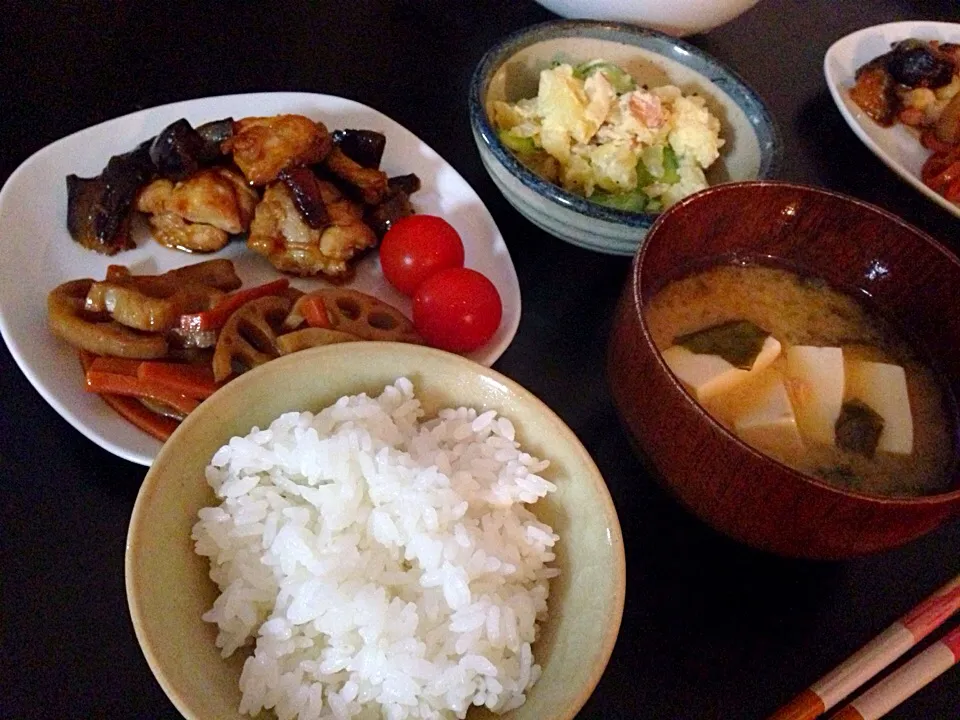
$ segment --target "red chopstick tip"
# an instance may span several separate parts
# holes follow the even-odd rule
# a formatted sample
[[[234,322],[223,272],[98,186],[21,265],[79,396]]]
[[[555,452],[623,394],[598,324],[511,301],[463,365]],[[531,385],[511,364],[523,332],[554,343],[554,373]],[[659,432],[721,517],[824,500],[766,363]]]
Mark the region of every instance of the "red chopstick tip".
[[[863,715],[855,708],[851,705],[847,705],[829,719],[832,720],[864,720]]]
[[[822,699],[812,690],[808,689],[801,693],[771,716],[768,720],[812,720],[822,714],[826,709]]]

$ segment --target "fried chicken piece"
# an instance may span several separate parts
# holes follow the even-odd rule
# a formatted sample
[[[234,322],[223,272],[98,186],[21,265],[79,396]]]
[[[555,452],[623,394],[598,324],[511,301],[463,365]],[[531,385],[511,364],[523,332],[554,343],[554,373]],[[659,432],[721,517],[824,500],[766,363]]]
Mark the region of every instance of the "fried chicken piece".
[[[327,155],[333,145],[331,135],[322,123],[313,121],[303,115],[279,115],[268,117],[249,117],[234,122],[233,135],[220,145],[223,152],[232,154],[234,161],[251,184],[264,185],[276,179],[281,170],[288,167],[320,163]]]
[[[185,180],[174,183],[166,179],[155,180],[143,189],[137,199],[137,209],[150,215],[149,222],[153,237],[162,244],[174,248],[199,252],[212,252],[221,249],[229,240],[230,236],[245,232],[249,227],[258,199],[257,195],[236,172],[225,168],[212,168],[199,171]]]
[[[320,180],[318,184],[331,224],[319,230],[309,227],[294,203],[293,197],[285,184],[278,182],[268,186],[260,203],[257,207],[247,242],[250,249],[268,258],[275,267],[283,272],[303,276],[321,274],[330,279],[341,280],[349,278],[353,271],[348,262],[361,251],[376,244],[376,235],[363,221],[363,208],[348,199],[331,183]]]
[[[865,113],[881,126],[888,127],[894,124],[899,107],[899,102],[896,94],[895,83],[886,68],[880,65],[863,66],[857,71],[855,84],[849,91],[850,97]]]
[[[325,167],[338,177],[358,189],[364,202],[370,205],[377,205],[387,197],[388,191],[388,178],[385,172],[378,169],[364,167],[349,157],[338,147],[334,146],[324,160]]]

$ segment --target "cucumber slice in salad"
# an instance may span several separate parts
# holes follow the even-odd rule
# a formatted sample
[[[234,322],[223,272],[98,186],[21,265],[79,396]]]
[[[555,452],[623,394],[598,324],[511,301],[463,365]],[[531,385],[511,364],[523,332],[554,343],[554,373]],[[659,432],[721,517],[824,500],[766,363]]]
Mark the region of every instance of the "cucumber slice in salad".
[[[573,76],[581,79],[585,79],[597,72],[603,72],[617,94],[621,94],[635,90],[637,86],[632,77],[621,68],[614,64],[603,60],[593,60],[578,65],[573,68]]]
[[[634,191],[619,193],[608,193],[600,191],[594,193],[589,199],[596,203],[607,207],[630,212],[642,212],[649,211],[653,200],[640,189]]]
[[[663,167],[664,171],[660,181],[667,184],[674,184],[680,181],[679,168],[679,162],[676,154],[671,146],[668,144],[664,146],[663,155]]]
[[[514,152],[521,154],[527,154],[537,152],[539,149],[532,138],[517,135],[510,130],[498,130],[498,137],[504,145]]]

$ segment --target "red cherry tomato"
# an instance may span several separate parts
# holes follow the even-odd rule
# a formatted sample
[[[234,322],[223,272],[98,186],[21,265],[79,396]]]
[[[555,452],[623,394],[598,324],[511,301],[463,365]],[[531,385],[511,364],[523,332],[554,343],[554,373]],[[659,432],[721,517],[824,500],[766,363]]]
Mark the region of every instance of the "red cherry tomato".
[[[417,330],[431,346],[454,352],[469,352],[481,346],[492,336],[499,326],[502,314],[502,303],[497,289],[487,277],[477,271],[466,268],[448,268],[434,274],[419,286],[413,298],[413,321]]]
[[[423,281],[442,269],[464,266],[464,250],[462,241],[456,230],[442,218],[428,215],[412,215],[395,221],[382,239],[379,252],[382,270],[387,280],[405,295],[411,296]]]

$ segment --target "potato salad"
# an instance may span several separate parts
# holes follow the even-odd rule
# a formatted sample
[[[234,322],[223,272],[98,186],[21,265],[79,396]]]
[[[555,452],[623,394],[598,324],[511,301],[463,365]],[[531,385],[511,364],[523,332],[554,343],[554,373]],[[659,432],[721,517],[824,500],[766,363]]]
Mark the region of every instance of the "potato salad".
[[[605,205],[632,212],[657,212],[708,185],[704,170],[716,161],[724,141],[720,136],[720,121],[709,111],[702,96],[684,94],[677,86],[641,87],[621,68],[599,59],[574,66],[562,62],[540,72],[538,96],[513,103],[498,101],[493,104],[493,120],[501,140],[528,168],[564,189]]]

